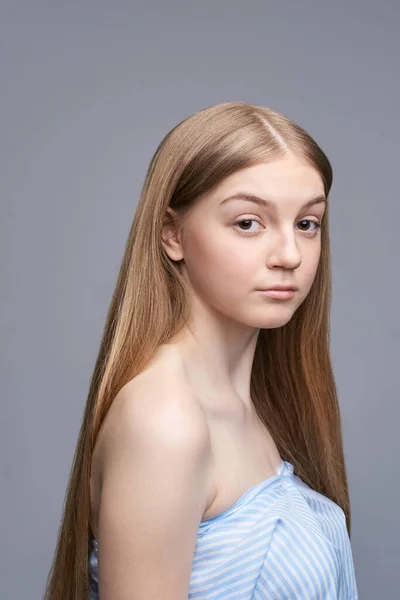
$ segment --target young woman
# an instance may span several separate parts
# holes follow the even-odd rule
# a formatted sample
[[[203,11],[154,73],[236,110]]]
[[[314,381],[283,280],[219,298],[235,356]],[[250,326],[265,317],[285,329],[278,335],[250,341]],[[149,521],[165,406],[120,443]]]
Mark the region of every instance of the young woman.
[[[328,220],[332,168],[325,154],[306,131],[274,110],[241,102],[227,102],[206,108],[179,123],[165,136],[151,161],[131,229],[93,375],[70,478],[54,559],[47,583],[45,600],[91,600],[278,599],[358,599],[350,541],[350,506],[338,400],[330,358],[329,323],[331,284]]]

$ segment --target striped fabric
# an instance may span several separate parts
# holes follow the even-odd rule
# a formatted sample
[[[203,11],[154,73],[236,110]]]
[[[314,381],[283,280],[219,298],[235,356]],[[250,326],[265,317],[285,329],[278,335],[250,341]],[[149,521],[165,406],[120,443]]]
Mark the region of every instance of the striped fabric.
[[[358,600],[358,595],[352,553],[343,510],[334,502],[311,488],[295,475],[293,465],[288,461],[282,461],[275,475],[251,487],[229,508],[218,516],[201,522],[198,530],[189,589],[188,599],[199,600]],[[97,542],[93,539],[93,549],[90,557],[91,593],[89,600],[99,600],[97,582]]]

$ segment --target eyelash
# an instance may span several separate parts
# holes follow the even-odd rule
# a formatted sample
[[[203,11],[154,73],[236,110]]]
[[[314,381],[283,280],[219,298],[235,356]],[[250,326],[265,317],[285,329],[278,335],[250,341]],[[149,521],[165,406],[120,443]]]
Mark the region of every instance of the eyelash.
[[[313,223],[316,227],[316,228],[315,232],[310,233],[307,231],[303,231],[303,234],[304,233],[310,237],[314,237],[317,234],[318,230],[322,229],[323,225],[322,221],[316,221],[309,219],[302,219],[302,220],[298,222],[307,221],[310,223]],[[245,221],[255,221],[261,224],[261,223],[258,219],[250,218],[245,218],[235,222],[234,225],[236,226],[240,223],[244,222]],[[247,233],[248,231],[249,230],[244,230],[237,227],[241,232]],[[251,234],[255,232],[249,232]]]

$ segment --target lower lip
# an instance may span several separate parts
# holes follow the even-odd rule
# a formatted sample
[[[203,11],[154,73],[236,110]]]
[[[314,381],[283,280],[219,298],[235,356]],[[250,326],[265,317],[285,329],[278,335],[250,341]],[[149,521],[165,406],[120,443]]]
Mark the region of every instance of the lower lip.
[[[295,294],[295,290],[260,290],[260,292],[264,295],[274,298],[279,299],[288,299],[292,298]]]

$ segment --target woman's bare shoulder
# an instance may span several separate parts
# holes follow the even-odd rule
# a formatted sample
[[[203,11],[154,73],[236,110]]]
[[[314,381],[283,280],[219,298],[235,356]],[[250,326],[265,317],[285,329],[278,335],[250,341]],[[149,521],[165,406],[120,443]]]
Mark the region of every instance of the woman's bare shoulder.
[[[156,432],[158,427],[164,435],[171,435],[171,441],[192,444],[196,439],[200,450],[211,456],[211,445],[209,425],[201,405],[183,380],[175,377],[173,373],[169,375],[161,368],[152,368],[140,374],[128,382],[117,394],[108,412],[100,432],[96,450],[97,458],[96,462],[98,470],[102,470],[106,456],[122,434],[127,435],[127,429],[132,437],[145,433],[145,428],[150,427]]]
[[[152,377],[143,377],[132,381],[120,391],[114,401],[103,440],[104,459],[103,484],[100,491],[97,530],[102,566],[99,577],[100,595],[110,599],[116,595],[127,597],[132,589],[141,597],[187,598],[193,556],[198,528],[209,502],[209,436],[207,423],[198,405],[174,381],[170,386]]]
[[[185,386],[162,376],[157,377],[155,372],[146,372],[127,383],[116,396],[108,412],[97,439],[92,458],[91,489],[91,526],[95,535],[97,531],[100,501],[104,478],[108,465],[115,462],[115,455],[121,455],[123,447],[128,453],[141,452],[153,438],[158,443],[164,443],[166,448],[181,450],[188,458],[203,464],[207,473],[205,489],[206,502],[204,510],[208,509],[214,495],[212,481],[212,456],[209,426],[200,405]]]

